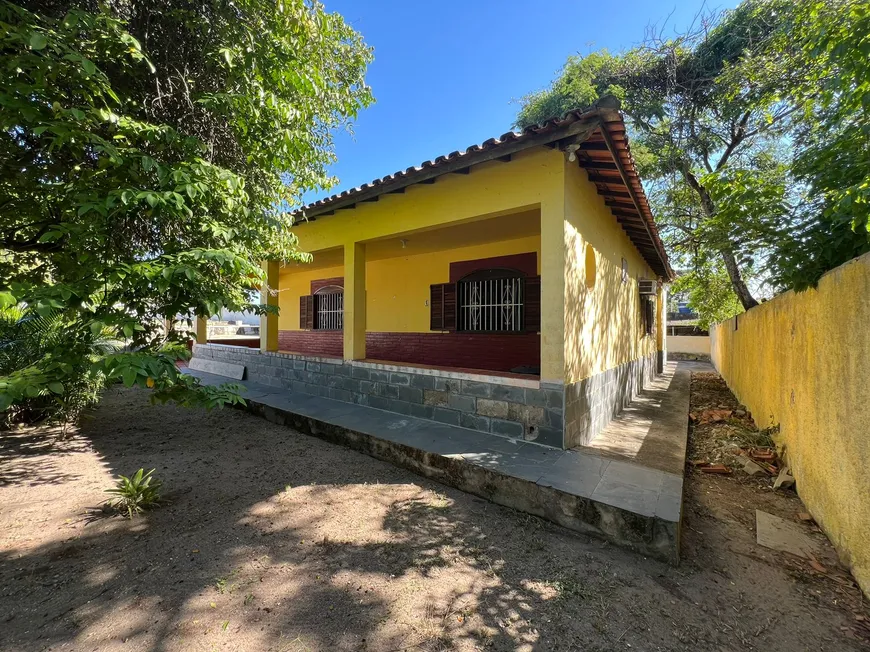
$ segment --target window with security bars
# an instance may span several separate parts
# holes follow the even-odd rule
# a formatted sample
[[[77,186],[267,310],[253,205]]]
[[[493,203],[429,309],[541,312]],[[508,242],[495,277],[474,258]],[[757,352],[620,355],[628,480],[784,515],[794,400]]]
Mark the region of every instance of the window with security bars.
[[[342,330],[343,326],[343,292],[341,289],[325,288],[314,294],[314,329],[319,330]]]
[[[430,330],[446,332],[485,333],[538,333],[541,327],[541,278],[530,271],[515,268],[478,265],[482,261],[462,261],[461,266],[465,268],[477,266],[450,282],[430,285]],[[530,267],[533,271],[536,265],[532,258]],[[454,264],[450,264],[452,277]]]
[[[316,281],[318,286],[312,295],[300,296],[300,328],[308,330],[330,330],[335,331],[343,329],[343,287],[339,285],[326,285],[321,281]],[[315,282],[311,282],[314,290]]]
[[[458,330],[468,332],[514,332],[523,330],[524,303],[523,298],[523,278],[516,276],[507,276],[490,273],[477,275],[473,278],[461,281],[457,284],[458,322]]]

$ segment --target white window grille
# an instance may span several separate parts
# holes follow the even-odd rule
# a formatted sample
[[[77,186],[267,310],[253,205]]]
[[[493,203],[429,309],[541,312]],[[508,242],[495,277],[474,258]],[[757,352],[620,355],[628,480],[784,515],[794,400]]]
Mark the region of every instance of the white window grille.
[[[314,306],[314,328],[318,330],[343,330],[343,291],[339,288],[331,287],[331,286],[317,291],[314,295],[313,300]]]
[[[523,279],[519,277],[505,277],[462,281],[458,283],[457,301],[459,305],[459,330],[464,331],[489,332],[509,332],[522,330],[523,306]]]

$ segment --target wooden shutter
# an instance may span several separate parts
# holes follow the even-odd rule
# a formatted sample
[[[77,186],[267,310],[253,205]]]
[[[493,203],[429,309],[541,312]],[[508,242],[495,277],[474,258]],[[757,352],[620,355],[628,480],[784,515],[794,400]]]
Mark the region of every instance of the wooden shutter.
[[[314,297],[311,295],[300,296],[300,329],[313,329],[314,325]]]
[[[541,280],[539,275],[534,277],[526,277],[524,280],[524,330],[528,332],[539,332],[541,328]]]
[[[649,335],[655,334],[656,310],[656,306],[655,301],[646,296],[641,295],[642,309],[642,325],[644,334]]]
[[[456,331],[456,285],[452,283],[445,284],[434,284],[430,286],[430,330],[439,331]]]

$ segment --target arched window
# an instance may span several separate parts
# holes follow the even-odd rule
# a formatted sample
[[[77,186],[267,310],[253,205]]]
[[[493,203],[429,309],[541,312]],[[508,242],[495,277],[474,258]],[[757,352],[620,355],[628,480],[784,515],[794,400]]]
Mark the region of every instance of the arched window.
[[[343,330],[343,287],[336,285],[328,285],[317,290],[313,295],[314,329],[319,330]]]
[[[457,330],[469,332],[513,332],[523,330],[524,304],[524,276],[521,272],[511,269],[485,269],[465,276],[458,282],[456,287],[458,309],[457,322]]]

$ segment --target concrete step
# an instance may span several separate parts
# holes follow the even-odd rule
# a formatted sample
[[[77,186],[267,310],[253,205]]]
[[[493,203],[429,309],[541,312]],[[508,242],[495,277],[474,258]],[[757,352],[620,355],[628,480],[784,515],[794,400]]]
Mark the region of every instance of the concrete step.
[[[270,421],[358,451],[483,498],[546,519],[570,529],[606,539],[618,545],[672,563],[678,563],[683,481],[683,476],[580,450],[563,450],[362,406],[242,381],[248,410]],[[205,384],[222,384],[227,378],[191,370]]]

